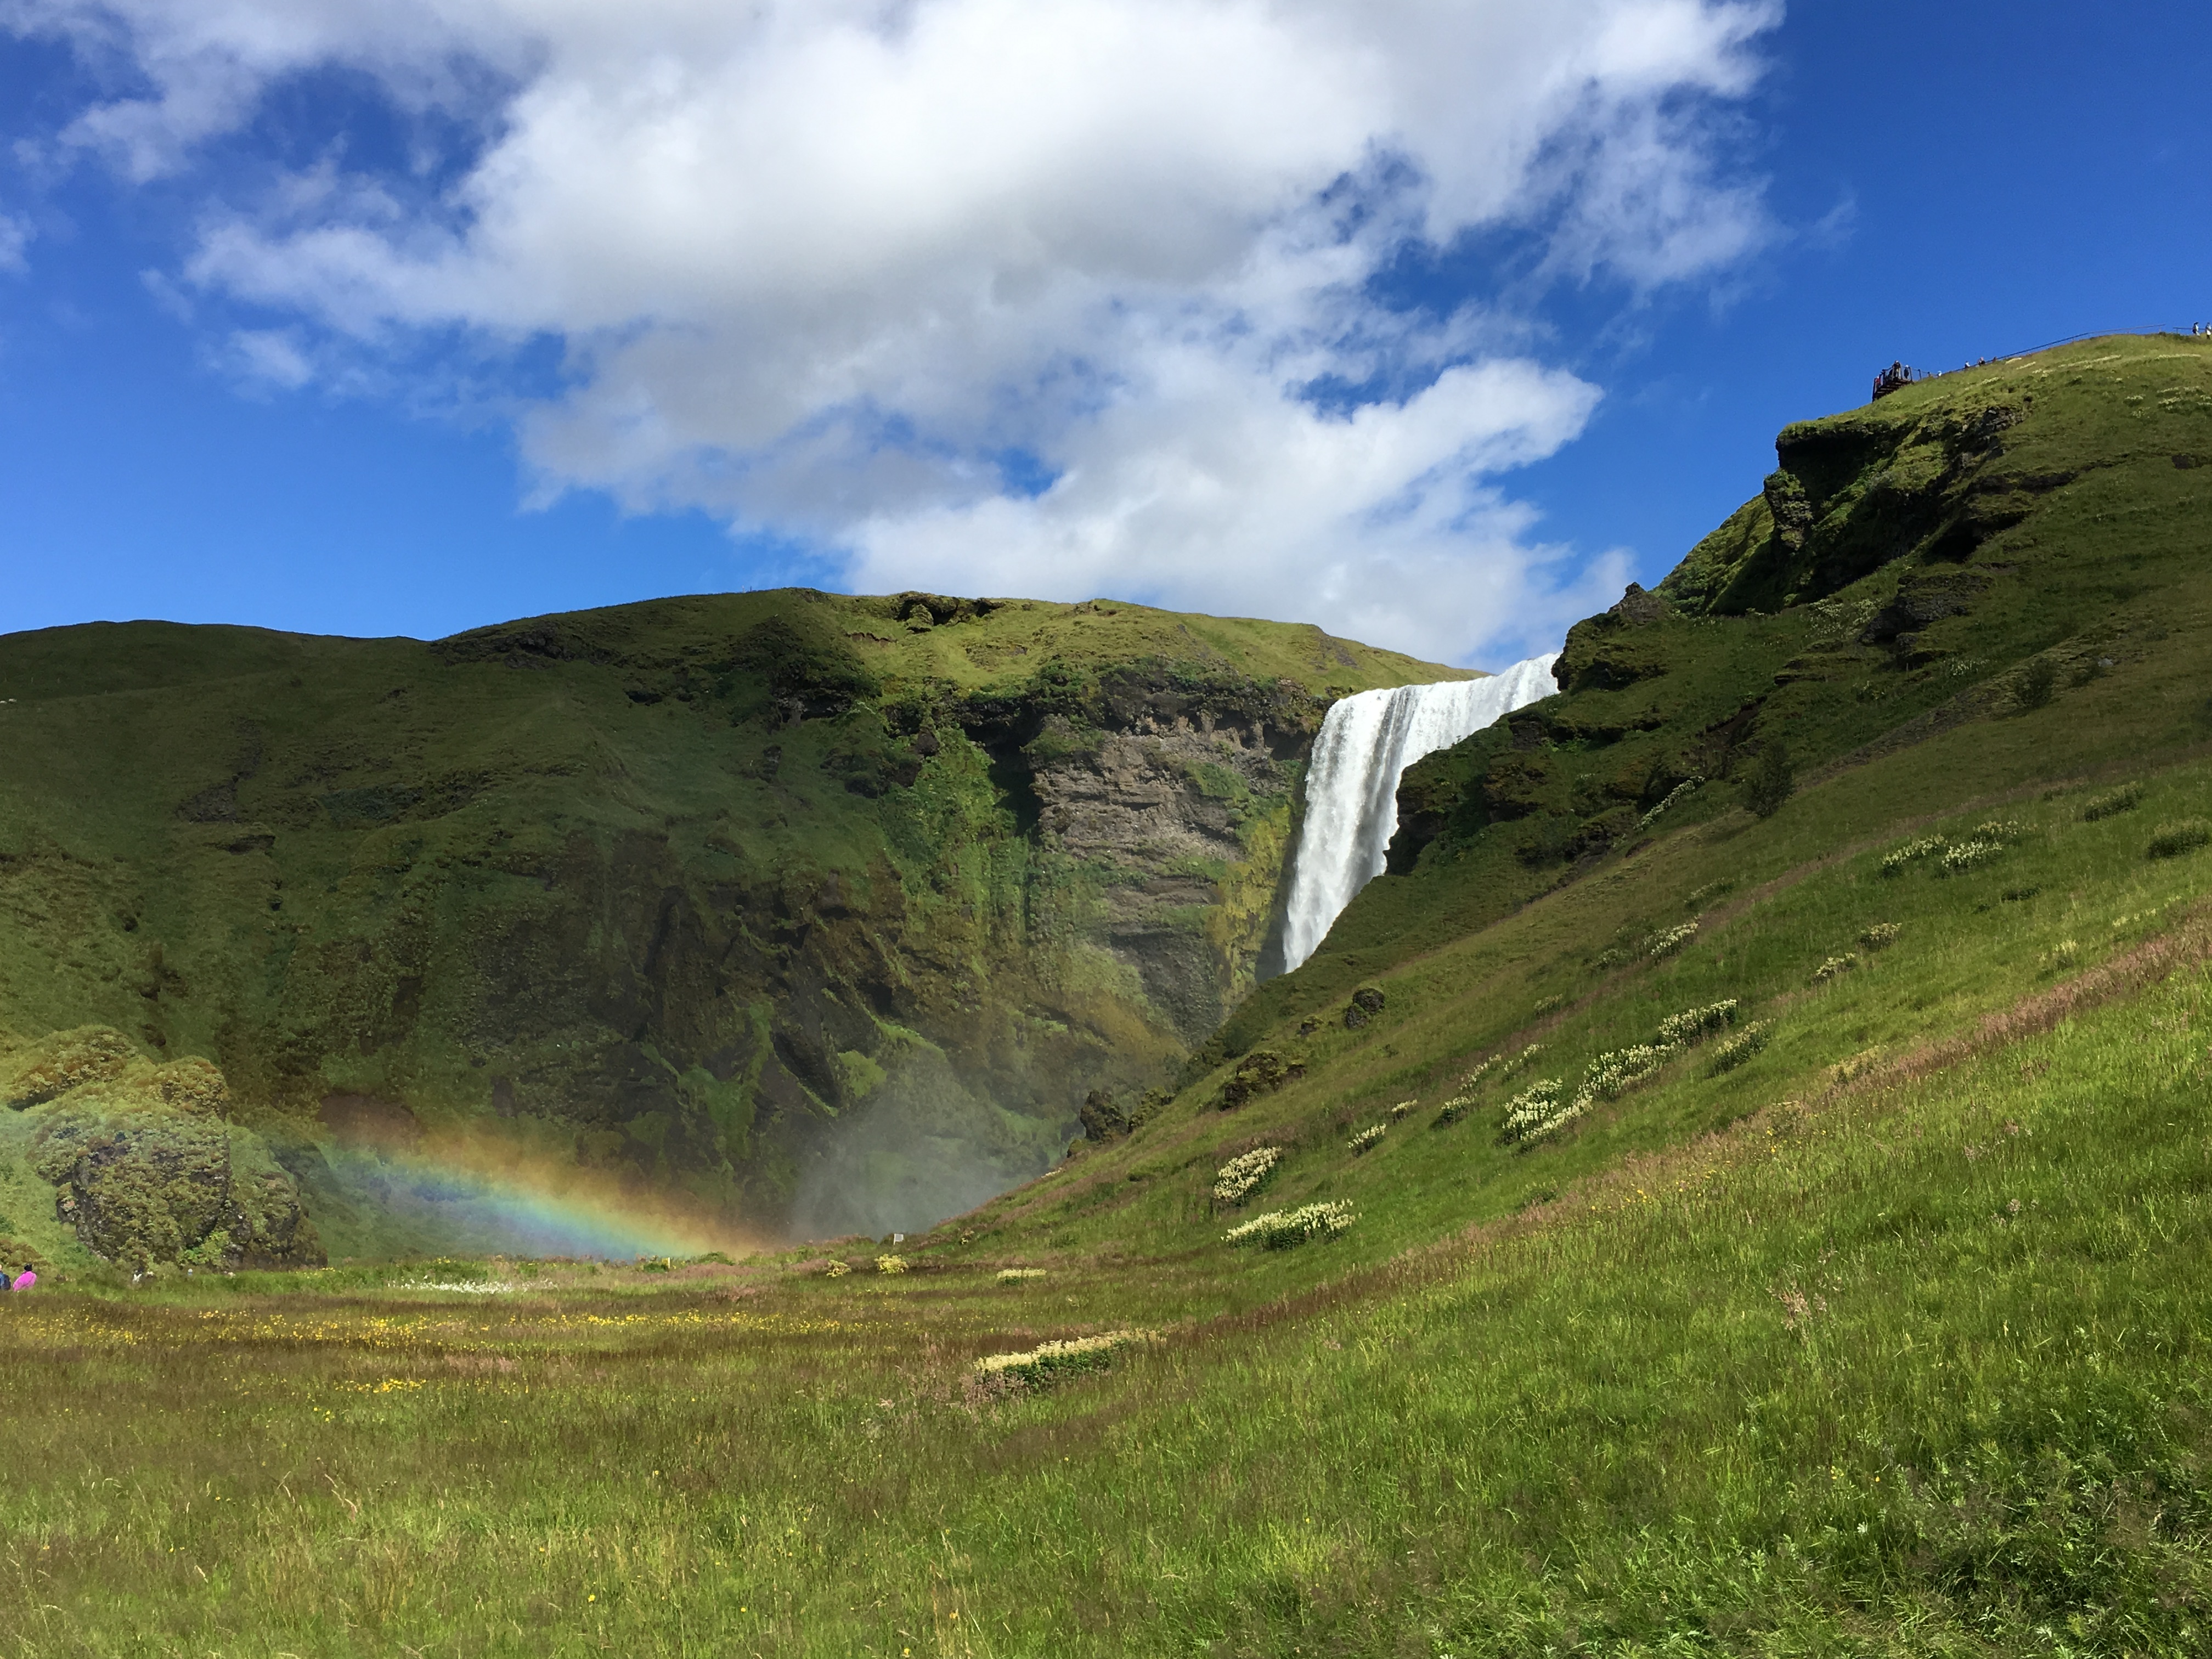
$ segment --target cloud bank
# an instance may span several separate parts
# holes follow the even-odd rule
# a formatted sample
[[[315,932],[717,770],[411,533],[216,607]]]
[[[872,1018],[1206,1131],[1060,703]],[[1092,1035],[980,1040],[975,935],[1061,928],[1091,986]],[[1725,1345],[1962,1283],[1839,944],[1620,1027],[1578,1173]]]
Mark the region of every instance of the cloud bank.
[[[1756,80],[1756,43],[1780,10],[1755,0],[0,0],[0,24],[70,40],[112,89],[49,136],[49,160],[94,155],[127,179],[196,190],[204,206],[179,273],[203,294],[257,313],[228,355],[280,387],[309,384],[321,363],[439,349],[516,362],[551,346],[559,372],[513,404],[523,453],[545,493],[598,489],[637,510],[695,507],[817,550],[850,586],[1129,599],[1296,619],[1449,660],[1522,650],[1617,590],[1620,562],[1546,547],[1498,480],[1581,432],[1598,389],[1542,358],[1512,299],[1550,282],[1601,279],[1643,290],[1709,274],[1743,258],[1767,233],[1757,191],[1728,171],[1725,112]],[[1489,290],[1415,308],[1383,298],[1394,270],[1481,236],[1507,251]]]

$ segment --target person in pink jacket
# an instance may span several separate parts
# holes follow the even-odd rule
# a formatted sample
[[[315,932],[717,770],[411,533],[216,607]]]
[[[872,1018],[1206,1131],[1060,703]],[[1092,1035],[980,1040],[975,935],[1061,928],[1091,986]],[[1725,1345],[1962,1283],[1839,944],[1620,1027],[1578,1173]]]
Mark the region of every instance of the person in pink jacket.
[[[26,1291],[33,1287],[37,1281],[37,1274],[30,1264],[26,1263],[21,1272],[13,1281],[10,1289],[16,1291]]]

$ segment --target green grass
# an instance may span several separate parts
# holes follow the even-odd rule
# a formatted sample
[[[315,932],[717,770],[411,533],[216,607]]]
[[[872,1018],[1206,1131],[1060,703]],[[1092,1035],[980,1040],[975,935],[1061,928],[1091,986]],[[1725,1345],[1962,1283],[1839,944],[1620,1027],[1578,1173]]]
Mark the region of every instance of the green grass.
[[[1964,878],[1879,873],[1888,836],[1733,896],[1680,955],[1595,976],[1528,1070],[1559,1073],[1726,990],[1778,1031],[1767,1053],[1714,1080],[1698,1051],[1534,1152],[1494,1143],[1509,1078],[1456,1125],[1408,1117],[1359,1158],[1333,1125],[1377,1120],[1413,1079],[1382,1049],[1434,1048],[1422,1021],[1467,1022],[1473,1008],[1389,1007],[1306,1079],[1228,1115],[1176,1105],[1149,1128],[906,1249],[912,1272],[829,1276],[795,1257],[669,1269],[450,1263],[41,1294],[0,1306],[0,1389],[11,1402],[0,1640],[19,1653],[2194,1653],[2208,1638],[2204,1251],[2212,1240],[2204,869],[2143,855],[2144,829],[2202,799],[2212,772],[2192,762],[2145,778],[2145,811],[2082,823],[2080,790],[2007,805],[2022,830],[2000,864]],[[976,1358],[1130,1328],[1164,1336],[1044,1391],[999,1398],[969,1380]],[[1351,1199],[1361,1218],[1341,1238],[1255,1253],[1219,1242],[1235,1219],[1324,1196]],[[1206,1194],[1225,1149],[1259,1138],[1293,1148],[1262,1194],[1217,1217]],[[1807,969],[1877,918],[1901,930],[1861,971],[1808,992]],[[2047,941],[2086,935],[2071,975],[2042,966]],[[475,1293],[387,1288],[425,1280],[511,1285]]]

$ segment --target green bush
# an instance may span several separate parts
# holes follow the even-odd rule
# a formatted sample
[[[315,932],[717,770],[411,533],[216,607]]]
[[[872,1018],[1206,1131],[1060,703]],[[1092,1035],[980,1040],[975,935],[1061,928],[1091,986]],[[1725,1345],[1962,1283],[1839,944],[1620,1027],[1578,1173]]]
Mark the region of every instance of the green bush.
[[[2022,712],[2039,708],[2051,702],[2056,689],[2057,672],[2056,665],[2047,658],[2038,658],[2028,664],[2014,684],[2011,693],[2015,704]]]
[[[1772,1034],[1771,1023],[1761,1021],[1747,1025],[1735,1036],[1723,1042],[1715,1048],[1708,1069],[1708,1075],[1717,1076],[1734,1069],[1757,1055],[1767,1044]]]
[[[2146,790],[2141,782],[2130,782],[2112,791],[2093,798],[2083,805],[2081,815],[2082,822],[2094,822],[2132,810],[2140,805]]]
[[[2191,818],[2159,826],[2148,844],[2148,855],[2153,858],[2170,858],[2202,847],[2212,841],[2212,825],[2201,819]]]
[[[1757,766],[1745,785],[1745,805],[1761,819],[1773,816],[1796,790],[1794,769],[1785,742],[1778,736],[1768,738],[1761,750]]]

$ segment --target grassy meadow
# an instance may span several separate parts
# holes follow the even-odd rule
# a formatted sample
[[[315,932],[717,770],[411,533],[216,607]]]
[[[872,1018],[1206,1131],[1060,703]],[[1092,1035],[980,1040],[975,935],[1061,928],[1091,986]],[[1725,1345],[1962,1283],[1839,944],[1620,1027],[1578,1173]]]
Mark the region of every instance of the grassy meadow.
[[[2151,856],[2161,828],[2203,816],[2212,771],[2169,768],[2114,811],[2104,781],[2021,792],[2001,853],[1951,876],[1927,856],[1882,867],[1932,832],[1954,847],[1989,808],[1786,868],[1702,911],[1682,948],[1591,965],[1582,996],[1483,1045],[1476,984],[1459,1013],[1480,1048],[1547,1049],[1452,1122],[1436,1121],[1457,1076],[1404,1074],[1381,1048],[1434,1049],[1412,980],[1364,1048],[1316,1043],[1313,1074],[1235,1114],[1198,1091],[1146,1131],[901,1252],[907,1271],[877,1269],[879,1245],[729,1265],[450,1262],[185,1280],[134,1291],[95,1279],[0,1304],[0,1653],[222,1654],[2200,1653],[2211,1638],[2203,1261],[2212,1238],[2205,849]],[[1536,1069],[1569,1075],[1667,1015],[1730,993],[1772,1040],[1715,1076],[1723,1034],[1534,1146],[1498,1144],[1513,1091]],[[1054,1339],[1143,1330],[1105,1369],[1047,1388],[989,1389],[981,1358]],[[1349,1199],[1360,1218],[1341,1237],[1283,1251],[1220,1242],[1228,1224],[1273,1206]],[[1823,785],[1767,823],[1684,831],[1756,881]],[[1218,1215],[1207,1194],[1217,1164],[1255,1139],[1285,1148],[1271,1181]],[[1557,996],[1539,952],[1508,970]],[[1344,1146],[1371,1117],[1389,1125],[1373,1151]]]

